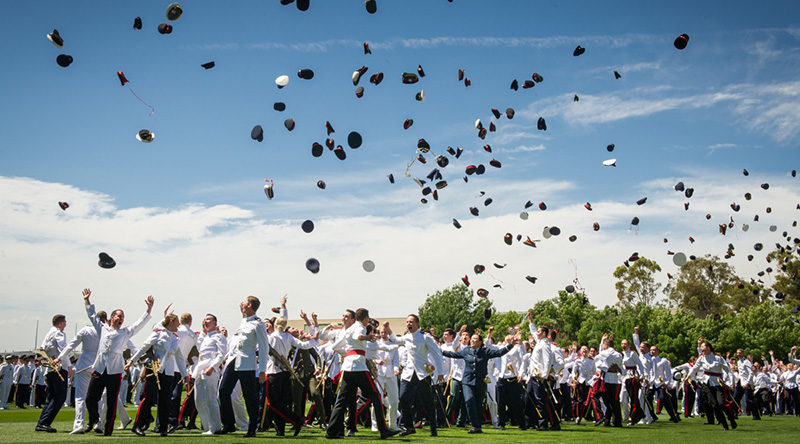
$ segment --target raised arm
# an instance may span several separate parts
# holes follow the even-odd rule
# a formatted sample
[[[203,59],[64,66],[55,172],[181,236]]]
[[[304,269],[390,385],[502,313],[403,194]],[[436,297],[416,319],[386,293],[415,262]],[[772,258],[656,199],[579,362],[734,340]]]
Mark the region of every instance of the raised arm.
[[[100,334],[103,324],[97,317],[96,314],[94,304],[91,303],[90,299],[91,293],[91,289],[85,288],[82,292],[86,312],[89,319],[96,331]]]
[[[634,345],[636,353],[639,354],[640,346],[639,329],[638,325],[634,327],[634,332],[632,336],[632,338]]]

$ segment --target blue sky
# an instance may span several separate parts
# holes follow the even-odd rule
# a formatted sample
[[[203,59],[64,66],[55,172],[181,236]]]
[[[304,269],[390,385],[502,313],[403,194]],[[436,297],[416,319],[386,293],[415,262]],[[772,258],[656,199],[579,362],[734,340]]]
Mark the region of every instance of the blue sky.
[[[576,262],[588,295],[598,306],[616,301],[611,271],[634,251],[655,259],[669,272],[675,271],[665,250],[720,254],[735,240],[743,251],[752,240],[768,244],[796,218],[797,180],[788,174],[798,163],[800,27],[797,2],[694,2],[654,5],[648,2],[379,1],[377,14],[367,14],[361,1],[315,1],[306,13],[276,1],[188,2],[169,36],[155,32],[169,2],[40,2],[33,6],[3,1],[0,10],[9,19],[0,32],[3,143],[0,147],[0,237],[0,298],[16,319],[3,321],[12,329],[57,310],[80,317],[80,306],[67,301],[89,285],[120,306],[149,293],[189,310],[191,302],[234,323],[236,299],[252,293],[271,300],[287,292],[304,308],[334,317],[346,305],[371,305],[378,316],[402,315],[415,309],[427,294],[457,281],[477,263],[510,263],[510,268],[471,280],[488,288],[500,280],[505,285],[490,296],[500,309],[524,309],[572,281]],[[440,201],[422,205],[419,187],[403,175],[421,137],[440,155],[449,146],[465,148],[464,154],[441,172],[451,185],[440,191]],[[565,234],[530,251],[520,243],[508,248],[501,241],[505,231],[540,238],[543,226],[556,224]],[[326,119],[336,128],[333,138],[347,150],[348,159],[339,162],[328,149],[320,159],[310,156],[312,142],[324,143]],[[719,236],[716,226],[732,216],[741,224],[756,214],[762,218],[750,231]],[[672,186],[678,179],[697,189],[688,212]],[[535,71],[545,78],[537,87],[514,92],[508,87],[512,79],[527,80]],[[96,267],[96,253],[106,249],[121,265],[109,272]],[[370,69],[361,81],[365,97],[356,99],[350,74],[364,64]],[[401,85],[400,76],[421,64],[427,75],[416,85]],[[547,202],[547,212],[531,209],[527,222],[517,216],[526,200]],[[486,175],[461,181],[466,164],[487,164]],[[741,254],[732,262],[748,278],[765,265],[745,262]],[[480,141],[473,124],[495,121],[498,130]],[[312,277],[302,265],[311,256],[319,257],[323,272]],[[355,151],[345,145],[349,131],[361,132],[365,144]],[[44,35],[56,27],[66,42],[62,50],[51,45]],[[156,132],[155,142],[145,145],[134,138],[142,127]],[[688,48],[678,52],[671,41],[684,31],[691,36]],[[492,118],[492,108],[515,108],[514,120]],[[274,179],[276,198],[268,202],[263,193],[264,178]],[[263,125],[266,140],[259,144],[248,137],[254,124]],[[318,229],[307,235],[298,229],[303,219],[314,219]],[[54,62],[59,53],[71,54],[74,64],[63,69]],[[412,167],[412,176],[423,178],[433,166],[429,163]],[[363,259],[375,259],[377,271],[365,274],[359,266]],[[292,80],[279,91],[273,80],[284,73]],[[311,81],[295,76],[301,67],[315,70]],[[459,67],[473,83],[468,89],[456,79]],[[367,81],[377,71],[386,76],[378,87]],[[638,235],[627,224],[634,215],[641,219]],[[154,114],[131,94],[128,87],[156,109]],[[541,275],[534,287],[523,280],[528,273]],[[123,70],[130,83],[121,87],[115,72]],[[535,130],[540,115],[547,120],[547,132]],[[142,16],[144,30],[131,29],[135,16]],[[617,157],[617,168],[602,167],[602,160]],[[275,100],[287,103],[284,113],[271,109]],[[500,170],[487,166],[492,156],[504,163]],[[73,207],[62,213],[55,203],[67,200]],[[282,124],[287,117],[297,122],[291,133]],[[572,57],[575,45],[586,47],[586,54]],[[204,71],[199,65],[212,59],[217,67]],[[729,210],[733,200],[743,205],[740,214]],[[481,206],[481,217],[470,216],[470,206]],[[453,216],[463,223],[462,231],[449,225]],[[495,201],[484,208],[481,190]],[[646,195],[649,203],[638,208],[634,201]],[[593,220],[601,222],[601,232],[590,231]],[[406,117],[415,120],[412,128],[402,130]],[[17,341],[8,339],[0,348],[14,348]],[[746,190],[755,196],[749,203],[741,197]],[[425,102],[413,98],[423,88]],[[373,54],[362,54],[365,40]]]

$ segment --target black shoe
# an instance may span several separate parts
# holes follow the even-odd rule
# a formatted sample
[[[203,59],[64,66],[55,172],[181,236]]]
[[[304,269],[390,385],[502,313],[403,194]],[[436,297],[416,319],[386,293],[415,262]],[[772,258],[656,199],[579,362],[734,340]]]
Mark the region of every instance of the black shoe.
[[[438,432],[436,430],[432,430],[430,433],[430,436],[433,437],[438,437]],[[397,431],[398,433],[400,432],[398,431]]]
[[[735,430],[738,426],[738,425],[735,420],[734,422],[732,419],[731,424],[731,428]]]
[[[140,436],[146,436],[144,432],[140,427],[135,426],[132,428],[132,432],[137,435]]]
[[[56,429],[50,426],[44,425],[38,425],[35,427],[35,431],[39,432],[56,433],[57,431]]]
[[[481,428],[472,427],[467,433],[472,434],[476,434],[483,433]]]
[[[325,437],[327,439],[343,439],[343,437],[338,435],[330,435],[326,434]]]
[[[382,431],[380,434],[380,439],[385,439],[391,437],[401,432],[398,430],[387,430],[389,429]],[[436,433],[434,430],[432,433]]]
[[[186,426],[187,431],[188,430],[197,430],[198,428],[195,423],[191,423]]]
[[[503,425],[499,425],[498,428],[498,430],[504,431],[505,430],[505,426]],[[521,430],[525,430],[523,429],[521,428]]]
[[[167,432],[166,433],[170,434],[176,431],[180,429],[178,427],[181,425],[171,425],[167,428]],[[181,428],[183,428],[182,426]]]
[[[300,432],[303,426],[303,422],[299,422],[293,426],[293,436],[297,436]]]
[[[537,431],[550,431],[550,428],[547,426],[541,426],[536,428]]]
[[[215,435],[221,435],[226,433],[221,430],[218,430],[212,433]]]
[[[224,427],[222,428],[224,429],[220,430],[220,434],[224,434],[233,433],[237,430],[236,429],[235,427]]]
[[[355,431],[351,430],[348,430],[345,436],[348,437],[355,437]]]
[[[248,432],[242,437],[247,438],[254,438],[256,437],[256,433],[254,432]]]
[[[417,433],[416,432],[416,430],[413,427],[409,428],[408,428],[400,432],[400,436],[406,436]]]
[[[168,436],[168,432],[166,432],[162,431],[161,433],[160,431],[160,436],[162,437],[166,437]]]

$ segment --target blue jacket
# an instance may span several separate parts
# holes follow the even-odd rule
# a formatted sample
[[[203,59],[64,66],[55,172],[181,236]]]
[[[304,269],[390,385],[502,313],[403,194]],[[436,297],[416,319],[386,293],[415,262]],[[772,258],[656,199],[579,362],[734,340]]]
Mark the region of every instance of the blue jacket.
[[[456,359],[465,359],[465,368],[461,384],[474,385],[478,383],[484,383],[487,371],[488,360],[500,357],[507,353],[513,348],[513,344],[509,344],[504,347],[491,349],[484,346],[476,349],[469,345],[463,346],[456,352],[446,351],[442,352],[444,356]]]

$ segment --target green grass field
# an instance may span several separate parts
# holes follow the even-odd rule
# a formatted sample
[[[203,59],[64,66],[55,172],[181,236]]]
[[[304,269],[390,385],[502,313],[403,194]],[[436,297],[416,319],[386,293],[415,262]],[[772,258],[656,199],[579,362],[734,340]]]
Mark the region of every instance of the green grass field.
[[[468,435],[465,429],[441,429],[439,438],[429,438],[426,428],[410,438],[393,437],[388,441],[409,442],[426,442],[453,443],[468,439],[473,442],[566,442],[651,443],[664,442],[672,444],[695,442],[709,443],[718,442],[796,442],[800,433],[800,418],[789,416],[766,417],[760,421],[754,421],[748,417],[741,417],[738,430],[724,432],[720,426],[703,425],[703,418],[684,419],[680,424],[671,424],[663,414],[661,420],[651,425],[641,425],[620,429],[596,427],[589,423],[578,424],[566,423],[561,432],[550,432],[520,431],[512,426],[502,432],[486,426],[482,435]],[[29,408],[24,410],[15,409],[0,411],[0,443],[38,443],[47,442],[66,443],[134,441],[145,439],[151,443],[153,439],[173,441],[206,440],[216,443],[243,442],[242,432],[231,435],[209,437],[200,435],[197,431],[178,431],[164,439],[149,432],[147,438],[140,438],[128,430],[121,431],[115,430],[114,437],[106,438],[95,434],[81,435],[69,435],[74,415],[72,408],[62,409],[53,425],[59,432],[55,434],[33,432],[40,410]],[[297,438],[284,438],[302,440],[323,439],[324,432],[317,428],[305,428]],[[355,438],[345,438],[350,441],[367,442],[378,441],[376,433],[361,429]],[[272,430],[266,433],[259,434],[259,438],[276,438]],[[136,414],[134,409],[128,409],[132,417]]]

